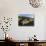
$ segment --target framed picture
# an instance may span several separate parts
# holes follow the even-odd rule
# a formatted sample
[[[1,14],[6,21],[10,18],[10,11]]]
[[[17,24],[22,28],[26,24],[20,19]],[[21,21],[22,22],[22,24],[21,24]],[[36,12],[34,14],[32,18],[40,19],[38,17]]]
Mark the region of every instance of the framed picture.
[[[18,17],[18,26],[34,26],[34,15],[32,14],[19,14]]]

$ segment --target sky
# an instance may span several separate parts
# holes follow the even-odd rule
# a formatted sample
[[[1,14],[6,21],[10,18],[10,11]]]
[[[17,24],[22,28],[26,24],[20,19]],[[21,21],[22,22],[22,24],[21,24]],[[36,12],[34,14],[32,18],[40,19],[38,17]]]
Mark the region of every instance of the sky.
[[[19,16],[22,16],[34,18],[34,15],[32,14],[19,14]]]

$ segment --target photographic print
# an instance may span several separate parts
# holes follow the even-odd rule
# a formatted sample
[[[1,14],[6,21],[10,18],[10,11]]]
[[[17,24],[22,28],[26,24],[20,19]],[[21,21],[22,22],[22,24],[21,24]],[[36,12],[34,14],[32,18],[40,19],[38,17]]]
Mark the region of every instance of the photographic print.
[[[19,14],[18,19],[18,25],[21,26],[34,26],[34,15],[30,14]]]

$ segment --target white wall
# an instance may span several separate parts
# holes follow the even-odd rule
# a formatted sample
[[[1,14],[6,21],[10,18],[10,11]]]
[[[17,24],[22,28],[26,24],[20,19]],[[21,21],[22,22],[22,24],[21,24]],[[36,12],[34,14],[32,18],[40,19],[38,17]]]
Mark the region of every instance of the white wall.
[[[13,19],[12,25],[10,31],[8,33],[10,33],[12,36],[15,37],[17,40],[27,40],[29,37],[32,37],[35,34],[37,35],[37,39],[39,39],[39,40],[45,40],[46,38],[45,38],[45,34],[46,34],[45,32],[45,21],[44,20],[45,20],[45,15],[46,15],[45,11],[46,12],[46,8],[44,8],[45,6],[43,5],[44,7],[40,7],[40,8],[34,8],[30,6],[29,1],[28,0],[17,0],[15,1],[15,0],[0,0],[0,3],[1,5],[0,5],[0,15],[1,17],[6,16],[6,17],[8,16],[8,17],[12,17]],[[17,22],[18,22],[18,14],[21,14],[21,13],[30,13],[35,15],[35,26],[34,27],[19,27]],[[2,39],[2,36],[0,37],[0,39]],[[0,33],[1,34],[1,33]],[[45,34],[44,34],[45,33]]]

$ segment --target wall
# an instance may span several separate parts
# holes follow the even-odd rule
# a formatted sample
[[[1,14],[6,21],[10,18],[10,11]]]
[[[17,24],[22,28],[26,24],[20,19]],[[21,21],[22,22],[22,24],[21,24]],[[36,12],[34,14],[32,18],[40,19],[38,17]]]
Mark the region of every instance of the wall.
[[[34,8],[30,6],[29,1],[28,0],[17,0],[15,1],[15,0],[0,0],[0,15],[1,17],[6,16],[6,17],[12,17],[13,19],[12,25],[10,31],[7,32],[9,33],[10,35],[12,35],[11,37],[13,36],[14,37],[14,40],[16,38],[16,40],[26,40],[29,39],[29,37],[32,37],[35,34],[37,35],[37,39],[39,39],[39,40],[45,40],[45,35],[46,33],[45,33],[45,15],[46,15],[45,11],[46,12],[46,8],[44,8],[45,7],[43,3],[43,7],[40,7],[40,8]],[[17,22],[18,22],[18,14],[20,14],[20,13],[30,13],[35,15],[35,26],[34,27],[19,27]],[[2,36],[0,36],[0,39],[2,39]],[[3,32],[1,31],[1,33],[0,33],[2,35],[1,33]],[[45,34],[44,33],[45,33]]]

